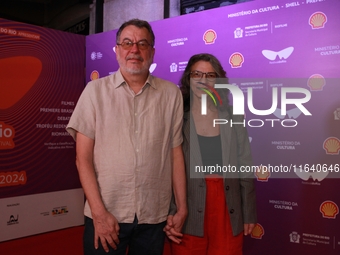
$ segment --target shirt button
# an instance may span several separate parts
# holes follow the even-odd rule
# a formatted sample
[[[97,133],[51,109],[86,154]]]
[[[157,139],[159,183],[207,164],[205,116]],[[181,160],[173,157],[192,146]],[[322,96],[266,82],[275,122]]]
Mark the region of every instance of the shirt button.
[[[229,190],[229,186],[226,186],[226,190]]]
[[[136,149],[136,152],[139,152],[139,149]]]
[[[137,116],[137,113],[133,114],[136,116]]]
[[[203,211],[202,208],[199,208],[197,211],[201,213]]]
[[[231,214],[234,213],[234,209],[231,209],[230,212]]]
[[[137,129],[135,132],[136,133],[138,133]]]

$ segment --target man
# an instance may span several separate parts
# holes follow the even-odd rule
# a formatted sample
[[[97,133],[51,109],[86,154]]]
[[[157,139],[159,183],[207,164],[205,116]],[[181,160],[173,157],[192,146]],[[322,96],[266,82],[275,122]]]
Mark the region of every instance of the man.
[[[182,99],[180,91],[175,84],[149,75],[149,68],[153,61],[155,37],[151,27],[146,21],[135,19],[123,24],[116,33],[116,56],[120,67],[117,72],[109,76],[89,82],[81,95],[66,130],[76,139],[76,162],[81,183],[87,199],[84,211],[85,216],[84,249],[85,254],[126,254],[127,248],[130,255],[161,255],[163,250],[164,234],[163,229],[168,213],[172,190],[179,210],[173,218],[180,230],[187,214],[184,162],[181,146],[182,140]]]

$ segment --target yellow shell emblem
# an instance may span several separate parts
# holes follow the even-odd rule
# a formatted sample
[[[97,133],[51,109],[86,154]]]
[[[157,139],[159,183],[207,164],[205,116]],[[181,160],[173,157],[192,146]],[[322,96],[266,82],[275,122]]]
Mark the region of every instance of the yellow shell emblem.
[[[322,75],[318,74],[315,74],[308,78],[307,84],[310,88],[311,91],[317,91],[322,90],[326,83],[325,79]]]
[[[339,209],[337,205],[332,201],[324,201],[320,206],[320,211],[322,214],[324,218],[326,218],[335,219],[337,214],[339,213]]]
[[[334,137],[330,137],[326,139],[323,144],[323,148],[325,149],[326,153],[326,154],[337,155],[339,154],[340,148],[340,140],[338,138]]]
[[[99,72],[95,70],[91,72],[90,78],[91,80],[95,80],[99,78]]]
[[[242,54],[238,52],[236,52],[231,55],[229,59],[229,63],[231,64],[231,67],[236,68],[241,67],[243,62],[244,62],[244,58]]]
[[[256,170],[255,175],[256,176],[258,181],[267,182],[270,176],[270,172],[269,172],[267,167],[265,166],[258,166]]]
[[[311,25],[312,29],[317,29],[324,28],[324,26],[327,21],[327,16],[322,12],[318,12],[314,13],[310,16],[309,23]]]
[[[257,239],[262,239],[262,237],[264,234],[264,229],[258,222],[251,233],[251,237]]]
[[[203,40],[205,41],[205,44],[213,44],[215,41],[217,37],[217,35],[215,31],[211,29],[210,29],[206,31],[203,36]]]

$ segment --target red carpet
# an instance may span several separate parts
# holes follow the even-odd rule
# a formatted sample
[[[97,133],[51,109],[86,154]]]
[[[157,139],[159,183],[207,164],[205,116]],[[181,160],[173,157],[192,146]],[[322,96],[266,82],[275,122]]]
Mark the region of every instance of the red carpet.
[[[82,255],[83,253],[82,242],[83,226],[80,226],[46,233],[23,238],[2,242],[0,244],[0,254],[3,255],[65,255]]]
[[[3,255],[70,255],[82,255],[83,253],[82,237],[83,231],[84,226],[80,226],[61,230],[55,231],[33,236],[12,240],[10,241],[0,242],[0,254]],[[163,255],[170,255],[170,250],[168,241],[166,239]]]

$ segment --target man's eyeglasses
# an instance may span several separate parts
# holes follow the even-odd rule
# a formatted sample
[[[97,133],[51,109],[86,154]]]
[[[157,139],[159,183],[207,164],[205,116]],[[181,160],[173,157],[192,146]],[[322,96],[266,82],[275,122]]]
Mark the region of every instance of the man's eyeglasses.
[[[193,71],[190,73],[190,77],[195,80],[199,80],[203,78],[204,74],[206,78],[206,79],[210,81],[214,81],[218,76],[219,75],[215,72],[209,72],[205,73],[200,71]]]
[[[145,40],[143,40],[133,43],[132,41],[128,40],[124,40],[123,42],[119,44],[119,43],[116,44],[122,47],[122,48],[126,50],[130,50],[133,46],[135,44],[136,44],[139,50],[144,50],[148,49],[149,46],[153,46]]]

